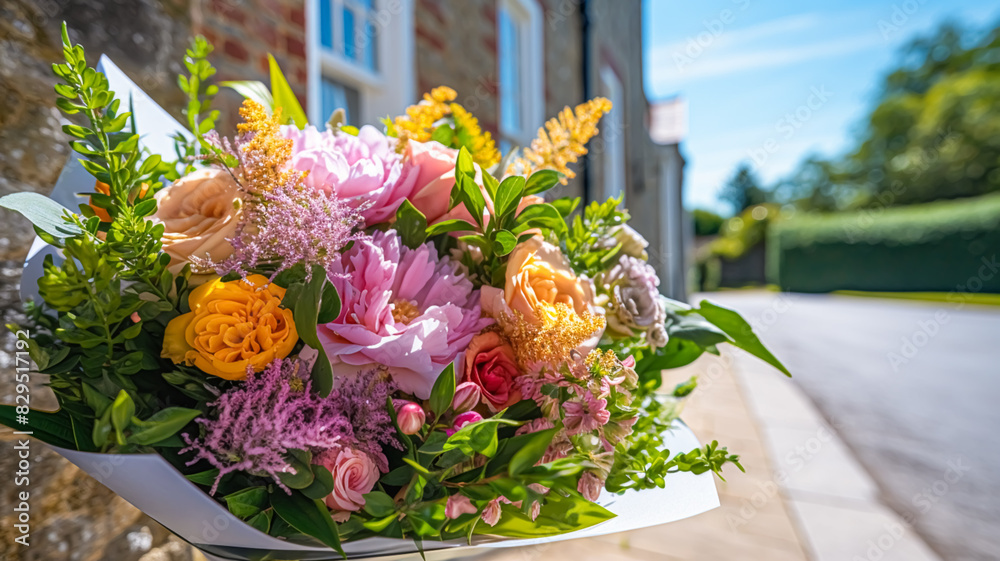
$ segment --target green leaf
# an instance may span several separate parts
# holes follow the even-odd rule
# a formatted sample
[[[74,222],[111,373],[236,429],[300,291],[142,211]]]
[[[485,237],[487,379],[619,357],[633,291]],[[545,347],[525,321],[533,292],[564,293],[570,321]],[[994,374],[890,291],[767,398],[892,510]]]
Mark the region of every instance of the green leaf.
[[[557,432],[557,428],[553,428],[533,433],[531,439],[516,452],[511,459],[509,464],[508,471],[511,476],[516,476],[525,470],[535,465],[542,457]]]
[[[320,313],[324,308],[322,301],[325,294],[327,298],[332,299],[332,294],[324,288],[327,283],[325,271],[318,265],[313,267],[312,277],[308,283],[293,283],[289,288],[284,300],[293,302],[293,316],[298,334],[301,340],[319,353],[316,363],[312,372],[313,389],[322,396],[328,395],[333,386],[332,368],[317,334]],[[334,309],[334,306],[323,311],[324,316],[328,317]],[[339,316],[340,303],[338,294],[335,309]]]
[[[335,550],[346,558],[346,555],[341,547],[339,533],[337,528],[328,509],[322,501],[308,498],[301,493],[293,491],[291,495],[286,494],[284,490],[276,489],[270,495],[272,507],[281,519],[300,532],[313,537]]]
[[[525,181],[523,177],[519,176],[510,176],[503,180],[499,185],[494,205],[496,216],[500,217],[501,222],[509,214],[514,212],[520,202],[525,189]]]
[[[279,474],[280,481],[288,487],[294,489],[303,489],[307,488],[313,484],[315,480],[315,476],[311,466],[312,454],[307,451],[292,449],[285,456],[291,470]]]
[[[245,98],[259,103],[266,108],[269,112],[273,112],[275,105],[274,99],[271,94],[266,85],[259,81],[224,81],[219,84],[224,87],[228,87],[234,90]]]
[[[465,425],[450,437],[443,447],[445,451],[454,449],[458,449],[471,457],[474,453],[480,453],[488,457],[492,457],[496,454],[498,446],[497,425],[505,421],[496,417]]]
[[[731,344],[761,359],[776,368],[787,376],[791,377],[790,373],[784,365],[762,344],[750,325],[739,313],[733,310],[716,305],[704,299],[697,309],[692,310],[722,330],[732,339]]]
[[[550,493],[546,498],[538,517],[533,522],[527,514],[512,505],[503,505],[501,519],[496,525],[491,527],[480,523],[473,532],[476,534],[494,535],[515,538],[531,538],[553,536],[590,527],[615,517],[610,511],[577,495],[564,497],[556,493]]]
[[[711,323],[698,316],[679,316],[671,314],[671,317],[680,321],[672,321],[668,326],[668,333],[671,338],[676,338],[690,341],[703,348],[711,347],[730,340],[726,333]]]
[[[550,229],[558,235],[556,236],[562,236],[566,231],[567,227],[564,218],[556,208],[550,204],[546,203],[541,203],[528,206],[516,218],[517,227],[512,231],[516,234],[520,234],[529,229],[538,227]]]
[[[541,193],[551,188],[563,178],[564,174],[554,170],[547,169],[543,169],[532,173],[528,178],[524,190],[524,195],[529,195]]]
[[[425,242],[427,235],[427,219],[407,198],[397,209],[394,227],[400,237],[403,244],[411,249],[415,249]]]
[[[140,429],[135,431],[127,438],[130,443],[142,445],[153,445],[172,436],[197,417],[203,413],[199,410],[177,407],[170,407],[157,412],[144,421],[136,421],[132,422]]]
[[[77,449],[69,413],[64,410],[53,412],[47,412],[30,409],[26,415],[29,423],[25,424],[18,422],[19,415],[15,406],[11,405],[0,405],[0,423],[17,431],[31,431],[34,438],[51,445],[69,449]]]
[[[495,239],[496,245],[496,253],[501,256],[504,256],[510,253],[516,246],[518,242],[518,238],[512,232],[505,230],[496,231]]]
[[[242,520],[246,520],[259,514],[269,507],[268,495],[267,490],[264,486],[257,486],[241,490],[224,497],[229,511],[238,518]]]
[[[455,135],[453,127],[447,124],[443,124],[435,128],[431,135],[431,140],[436,141],[445,146],[450,146],[453,140]]]
[[[125,390],[120,390],[116,398],[111,407],[111,422],[116,434],[118,444],[124,446],[126,443],[124,432],[129,426],[135,413],[135,405],[132,399]]]
[[[73,237],[83,232],[74,224],[67,222],[64,217],[74,214],[58,203],[40,194],[31,192],[19,192],[0,197],[0,206],[20,213],[39,229],[57,238]]]
[[[298,129],[303,129],[308,123],[308,119],[297,98],[272,55],[268,54],[270,72],[271,90],[275,108],[282,108],[282,119],[284,123],[294,123]]]
[[[311,466],[314,476],[314,481],[307,487],[301,490],[309,499],[323,499],[329,495],[333,491],[334,483],[333,477],[330,471],[323,466],[314,464]]]
[[[383,518],[391,515],[395,513],[397,509],[394,500],[387,494],[380,491],[373,491],[364,495],[365,502],[364,507],[364,511],[373,517],[378,518]]]
[[[437,223],[427,227],[426,232],[426,237],[431,237],[446,233],[467,231],[472,232],[478,231],[476,226],[464,220],[458,219],[449,219]]]
[[[456,391],[456,378],[454,368],[454,363],[448,365],[442,373],[438,377],[433,386],[430,397],[430,408],[436,415],[441,416],[450,408]]]
[[[213,485],[219,476],[220,470],[217,468],[213,468],[207,470],[185,476],[188,480],[200,485],[209,486]]]

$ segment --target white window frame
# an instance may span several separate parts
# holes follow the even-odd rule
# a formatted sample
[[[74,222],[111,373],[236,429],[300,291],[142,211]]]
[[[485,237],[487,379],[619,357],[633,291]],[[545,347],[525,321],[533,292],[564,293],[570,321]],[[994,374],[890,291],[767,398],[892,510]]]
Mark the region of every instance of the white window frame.
[[[601,68],[599,76],[602,95],[611,101],[612,109],[601,127],[601,137],[603,141],[603,180],[600,203],[611,197],[622,197],[621,205],[626,206],[625,198],[627,191],[626,144],[624,121],[626,103],[624,85],[617,73],[610,65],[605,64]]]
[[[415,101],[415,37],[414,0],[373,0],[375,36],[375,70],[370,69],[337,52],[326,49],[321,43],[319,0],[306,0],[307,76],[308,80],[307,111],[311,123],[322,129],[331,115],[322,115],[321,96],[321,84],[324,77],[358,90],[359,97],[359,116],[351,116],[351,125],[377,124],[385,115],[400,115],[407,106]],[[331,14],[343,7],[345,0],[331,0]],[[343,30],[333,26],[333,42],[342,41]]]
[[[545,109],[544,70],[545,59],[544,50],[543,13],[537,0],[498,0],[498,42],[497,63],[498,95],[498,127],[501,139],[523,147],[529,146],[544,121]],[[506,125],[502,116],[503,106],[503,85],[500,75],[501,58],[505,55],[499,48],[499,11],[507,11],[519,27],[518,59],[522,64],[519,77],[521,81],[520,94],[520,127],[513,129]]]

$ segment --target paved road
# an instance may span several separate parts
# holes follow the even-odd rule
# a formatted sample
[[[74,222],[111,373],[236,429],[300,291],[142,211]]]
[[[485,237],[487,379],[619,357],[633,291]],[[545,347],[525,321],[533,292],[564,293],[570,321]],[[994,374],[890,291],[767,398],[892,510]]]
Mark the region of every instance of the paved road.
[[[1000,308],[860,298],[753,292],[713,293],[705,297],[740,311],[755,324],[763,339],[792,371],[796,381],[834,425],[881,488],[884,500],[914,527],[943,558],[961,560],[1000,559],[1000,325]]]

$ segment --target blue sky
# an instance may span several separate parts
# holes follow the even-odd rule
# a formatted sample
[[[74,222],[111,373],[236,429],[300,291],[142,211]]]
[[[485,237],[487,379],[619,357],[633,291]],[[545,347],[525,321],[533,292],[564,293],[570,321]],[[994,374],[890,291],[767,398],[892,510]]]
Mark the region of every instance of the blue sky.
[[[685,206],[725,211],[726,207],[715,200],[717,191],[741,161],[749,161],[766,184],[787,175],[810,153],[836,155],[847,150],[886,72],[893,66],[898,48],[915,35],[933,30],[946,17],[976,28],[1000,19],[1000,8],[995,1],[967,0],[846,0],[823,2],[796,2],[785,0],[710,0],[695,2],[644,0],[644,60],[647,97],[654,100],[680,95],[688,102],[688,133],[681,146],[687,161],[685,180]]]

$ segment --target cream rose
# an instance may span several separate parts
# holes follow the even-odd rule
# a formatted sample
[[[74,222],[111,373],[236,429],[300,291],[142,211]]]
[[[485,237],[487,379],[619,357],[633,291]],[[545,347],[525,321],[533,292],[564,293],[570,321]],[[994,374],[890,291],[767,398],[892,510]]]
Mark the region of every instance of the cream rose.
[[[222,261],[232,254],[230,239],[235,235],[238,219],[239,188],[230,174],[224,170],[204,169],[185,176],[156,193],[157,210],[150,220],[164,224],[163,249],[171,258],[170,270],[176,273],[194,258],[208,259],[215,262]]]
[[[593,298],[593,287],[588,279],[577,277],[566,258],[558,248],[542,240],[541,236],[535,236],[515,246],[509,257],[504,288],[483,287],[481,292],[484,311],[495,317],[510,310],[519,312],[529,323],[538,324],[538,310],[541,303],[550,304],[562,303],[568,305],[579,315],[591,310]]]

